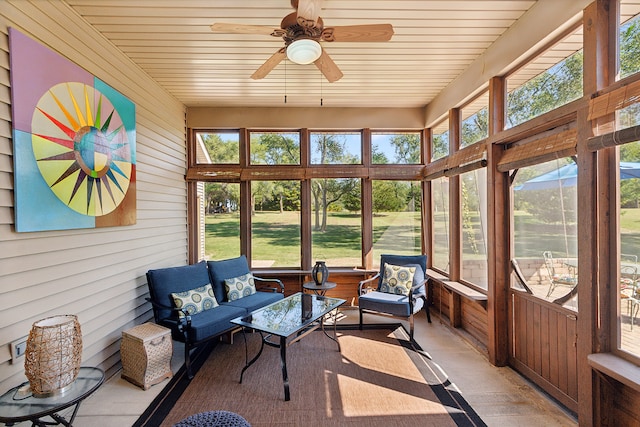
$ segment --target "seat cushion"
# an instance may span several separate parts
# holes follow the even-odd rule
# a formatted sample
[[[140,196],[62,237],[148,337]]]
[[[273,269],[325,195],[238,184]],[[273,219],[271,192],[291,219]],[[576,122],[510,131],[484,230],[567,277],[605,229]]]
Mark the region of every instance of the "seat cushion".
[[[175,307],[171,293],[185,292],[200,287],[204,286],[210,283],[206,262],[203,261],[196,264],[183,266],[149,270],[147,273],[147,279],[151,298],[153,301],[169,307]],[[155,308],[157,322],[175,316],[170,309]]]
[[[235,300],[222,303],[222,305],[228,305],[244,309],[246,314],[272,303],[283,299],[284,297],[283,293],[269,292],[261,292],[259,291],[247,297],[240,298]]]
[[[409,297],[405,295],[399,295],[382,292],[374,291],[359,296],[359,309],[376,311],[402,317],[409,317],[410,313]]]
[[[189,338],[191,342],[196,342],[216,336],[236,326],[230,322],[234,318],[246,316],[246,310],[228,305],[223,304],[218,307],[201,312],[191,317],[191,327],[189,331]]]
[[[245,275],[250,273],[248,262],[245,255],[242,255],[238,257],[229,259],[214,261],[208,261],[207,265],[210,278],[210,282],[212,285],[216,299],[219,303],[221,302],[228,301],[225,286],[225,279],[229,279]]]

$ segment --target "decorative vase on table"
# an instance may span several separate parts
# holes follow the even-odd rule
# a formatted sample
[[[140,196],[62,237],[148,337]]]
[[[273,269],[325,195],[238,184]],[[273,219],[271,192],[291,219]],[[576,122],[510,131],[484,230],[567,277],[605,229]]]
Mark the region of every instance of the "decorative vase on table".
[[[59,315],[40,320],[34,323],[27,340],[25,355],[25,374],[30,383],[30,387],[34,397],[47,397],[64,393],[75,380],[79,372],[82,355],[82,337],[80,325],[76,315]]]
[[[328,269],[324,261],[317,261],[314,266],[312,270],[312,277],[314,281],[317,286],[323,286],[326,282],[329,274]]]

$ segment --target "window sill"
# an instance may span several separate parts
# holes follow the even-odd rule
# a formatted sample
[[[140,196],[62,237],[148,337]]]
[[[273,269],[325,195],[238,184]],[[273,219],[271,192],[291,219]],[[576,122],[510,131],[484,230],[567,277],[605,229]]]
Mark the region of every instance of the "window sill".
[[[598,353],[587,355],[588,362],[593,369],[624,384],[638,392],[640,392],[640,370],[638,366],[626,360],[611,353]]]
[[[450,281],[447,277],[432,270],[428,270],[427,275],[432,279],[443,285],[448,291],[453,292],[471,300],[478,302],[485,306],[488,299],[487,295],[472,288],[462,283],[454,281]]]

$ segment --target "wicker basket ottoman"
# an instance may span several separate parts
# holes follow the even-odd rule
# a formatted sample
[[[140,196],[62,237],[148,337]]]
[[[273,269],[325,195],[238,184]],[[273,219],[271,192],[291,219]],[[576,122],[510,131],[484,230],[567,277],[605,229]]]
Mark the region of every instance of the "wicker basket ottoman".
[[[122,333],[123,337],[121,342],[122,378],[146,390],[153,385],[173,376],[171,368],[172,348],[171,334],[169,329],[153,323],[146,323],[134,327]]]

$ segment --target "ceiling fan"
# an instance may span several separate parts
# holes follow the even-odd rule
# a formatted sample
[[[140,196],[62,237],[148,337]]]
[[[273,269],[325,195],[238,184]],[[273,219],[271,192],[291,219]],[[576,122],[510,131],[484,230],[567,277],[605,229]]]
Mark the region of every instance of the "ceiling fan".
[[[222,23],[211,24],[211,30],[216,33],[252,34],[267,35],[283,38],[285,44],[251,75],[252,79],[262,79],[278,65],[285,57],[295,63],[302,64],[309,64],[313,62],[329,82],[335,82],[344,75],[319,42],[382,42],[390,40],[394,32],[391,24],[377,24],[325,27],[322,19],[319,14],[321,8],[322,0],[291,0],[291,5],[296,11],[286,16],[282,20],[279,28],[264,26]]]

